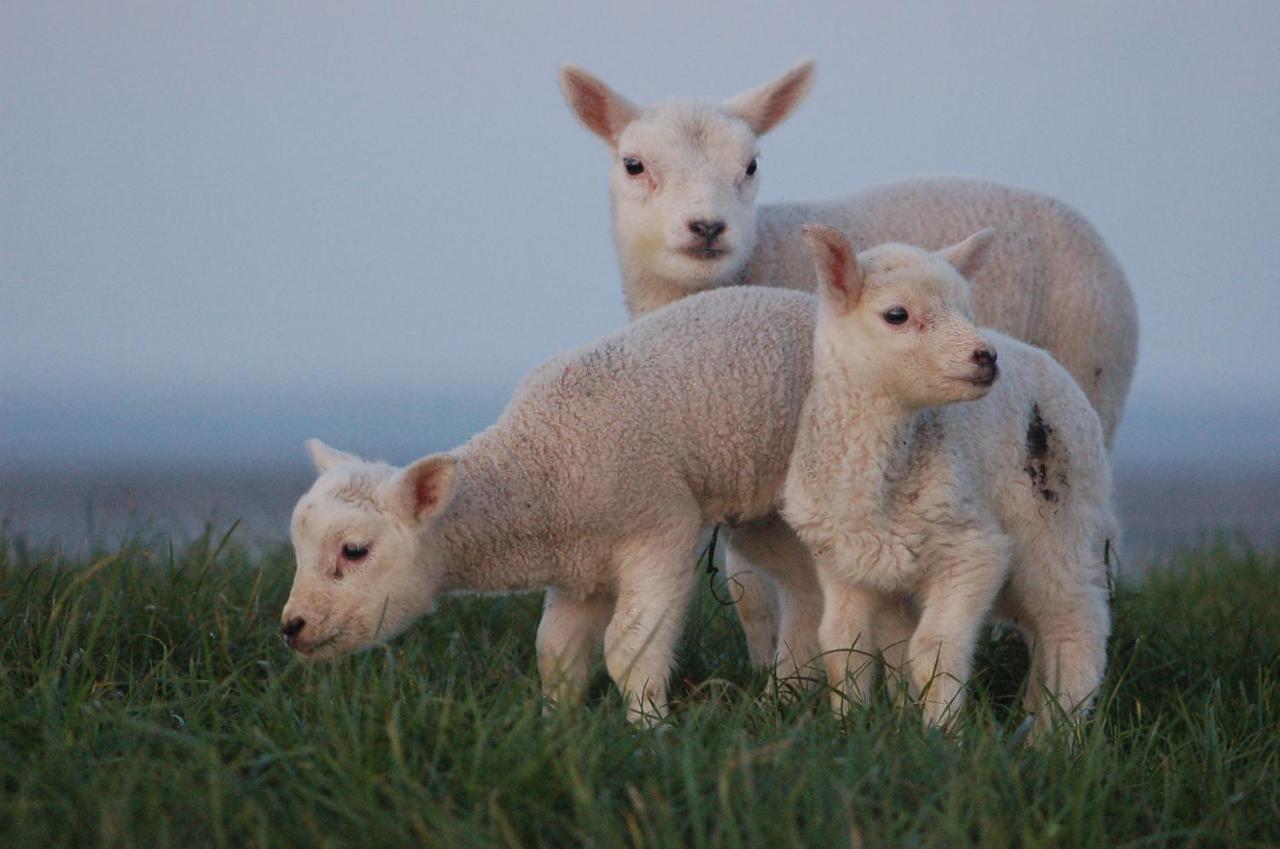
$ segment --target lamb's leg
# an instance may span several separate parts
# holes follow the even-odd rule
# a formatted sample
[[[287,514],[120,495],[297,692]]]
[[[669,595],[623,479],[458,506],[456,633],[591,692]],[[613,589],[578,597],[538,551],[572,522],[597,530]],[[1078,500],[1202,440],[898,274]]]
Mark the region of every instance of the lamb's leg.
[[[545,595],[543,615],[538,628],[536,640],[538,666],[544,694],[549,707],[574,703],[580,701],[589,680],[591,667],[613,609],[612,600],[598,596],[581,598],[550,588]]]
[[[920,694],[912,692],[909,668],[909,647],[911,638],[917,626],[917,617],[906,598],[887,599],[876,620],[875,636],[884,664],[886,684],[895,703],[901,707]]]
[[[969,679],[977,638],[1008,572],[1009,547],[1006,539],[998,531],[971,530],[939,533],[946,545],[926,546],[921,555],[926,571],[920,587],[920,622],[909,643],[908,659],[913,691],[921,695],[925,723],[932,726],[950,725],[956,719],[963,702],[964,688]]]
[[[697,534],[694,528],[687,545],[630,545],[617,556],[618,594],[613,613],[605,631],[604,648],[606,668],[627,702],[629,720],[638,724],[650,724],[667,713],[667,685],[674,649],[680,633],[694,581],[691,565]]]
[[[822,600],[808,549],[785,521],[774,514],[732,529],[728,532],[727,571],[731,562],[736,569],[746,563],[763,579],[755,586],[769,591],[768,605],[749,585],[743,588],[753,596],[739,601],[739,613],[746,631],[751,659],[754,664],[772,666],[779,680],[798,686],[821,674],[816,659],[819,653],[817,631],[821,616]]]
[[[1058,718],[1066,717],[1073,721],[1081,718],[1101,685],[1105,671],[1107,639],[1110,631],[1110,613],[1107,600],[1106,579],[1100,553],[1076,551],[1074,563],[1065,568],[1055,568],[1019,577],[1013,588],[1019,604],[1026,615],[1031,639],[1031,668],[1025,701],[1026,709],[1037,717],[1033,734],[1039,736],[1051,729]]]
[[[819,564],[818,575],[822,587],[824,607],[819,632],[819,640],[828,682],[832,689],[830,700],[833,711],[840,717],[852,706],[865,704],[871,695],[875,676],[878,614],[883,602],[879,594],[844,579],[836,572]]]
[[[761,555],[758,544],[760,535],[752,524],[727,532],[725,536],[725,573],[730,594],[735,600],[737,613],[743,629],[751,665],[759,667],[769,667],[774,661],[778,631],[777,602],[775,588],[764,567],[754,561]],[[767,549],[762,553],[767,556]]]
[[[780,573],[776,580],[779,612],[779,634],[774,666],[775,676],[779,682],[789,687],[805,688],[822,679],[821,645],[819,639],[819,629],[823,614],[823,594],[806,548],[802,553],[804,559],[799,567]]]

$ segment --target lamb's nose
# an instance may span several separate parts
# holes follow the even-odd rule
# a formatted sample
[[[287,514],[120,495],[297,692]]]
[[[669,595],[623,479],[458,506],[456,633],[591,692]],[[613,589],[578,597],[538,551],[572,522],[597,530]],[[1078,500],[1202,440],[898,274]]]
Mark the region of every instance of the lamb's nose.
[[[975,364],[982,366],[995,366],[997,359],[997,352],[993,350],[984,348],[975,351],[972,358]]]
[[[715,240],[726,228],[726,224],[722,221],[700,220],[691,220],[688,225],[691,232],[703,238],[709,243]]]
[[[282,633],[286,639],[292,638],[300,632],[305,626],[305,620],[301,617],[296,617],[282,624]]]

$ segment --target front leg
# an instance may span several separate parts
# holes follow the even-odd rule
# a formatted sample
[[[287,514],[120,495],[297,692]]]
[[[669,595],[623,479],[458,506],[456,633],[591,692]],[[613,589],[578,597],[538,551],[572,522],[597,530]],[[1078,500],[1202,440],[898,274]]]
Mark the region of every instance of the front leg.
[[[581,598],[553,588],[545,593],[543,615],[538,628],[536,640],[538,666],[543,692],[549,707],[580,702],[588,683],[592,664],[600,646],[605,629],[613,610],[612,600],[601,596]]]
[[[832,692],[830,698],[833,711],[842,717],[852,706],[865,704],[871,695],[876,667],[877,620],[881,600],[876,592],[842,577],[837,569],[819,559],[817,570],[823,598],[823,611],[818,633],[824,666]]]
[[[649,725],[667,714],[667,686],[675,646],[681,632],[684,617],[694,583],[694,574],[690,567],[698,534],[695,527],[680,543],[632,543],[617,555],[618,596],[604,636],[605,663],[610,676],[622,693],[628,709],[628,719],[635,724]]]
[[[908,662],[913,691],[921,697],[925,722],[931,726],[948,726],[954,723],[963,702],[964,690],[969,678],[978,636],[1009,571],[1010,553],[1008,539],[995,529],[964,529],[956,531],[940,530],[938,543],[927,545],[922,552],[924,571],[920,592],[920,622],[909,643]]]
[[[920,694],[910,691],[909,652],[910,640],[917,626],[917,616],[908,599],[903,597],[890,597],[885,600],[876,621],[876,632],[877,644],[883,659],[886,685],[895,704],[901,707]]]

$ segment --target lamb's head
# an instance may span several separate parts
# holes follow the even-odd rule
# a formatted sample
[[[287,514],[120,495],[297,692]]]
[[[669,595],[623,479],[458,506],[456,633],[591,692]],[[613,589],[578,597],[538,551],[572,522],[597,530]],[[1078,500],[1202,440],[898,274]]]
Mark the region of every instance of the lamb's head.
[[[290,647],[306,657],[331,657],[362,649],[397,635],[433,606],[442,568],[434,542],[434,518],[446,507],[454,488],[454,460],[448,455],[431,455],[403,468],[369,462],[312,440],[307,445],[318,472],[318,479],[294,508],[291,531],[297,561],[293,587],[282,614],[282,631]]]
[[[639,109],[589,73],[571,66],[562,68],[560,82],[568,103],[585,126],[606,141],[614,156],[611,184],[615,240],[624,272],[658,277],[695,291],[729,282],[749,258],[755,247],[758,137],[783,120],[806,95],[813,78],[813,62],[800,63],[769,84],[740,94],[723,104],[669,103]]]
[[[955,245],[933,253],[907,245],[885,244],[856,255],[846,237],[834,228],[810,224],[804,228],[804,237],[814,257],[821,295],[816,335],[817,357],[834,357],[858,369],[859,377],[909,409],[980,398],[986,394],[998,376],[995,349],[974,325],[968,280],[983,266],[994,241],[994,231],[986,228]]]

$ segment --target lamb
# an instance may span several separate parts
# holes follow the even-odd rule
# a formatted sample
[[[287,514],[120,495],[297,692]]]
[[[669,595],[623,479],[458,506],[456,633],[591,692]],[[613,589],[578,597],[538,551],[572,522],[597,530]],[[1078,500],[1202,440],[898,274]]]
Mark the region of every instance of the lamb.
[[[885,183],[832,202],[755,206],[759,182],[759,138],[788,117],[811,89],[813,62],[801,62],[771,82],[719,104],[679,102],[639,108],[586,71],[569,65],[561,69],[560,84],[570,107],[583,124],[607,143],[614,158],[611,180],[613,232],[628,310],[634,318],[694,292],[732,285],[773,286],[813,292],[816,278],[799,232],[806,221],[826,224],[856,235],[862,248],[895,241],[938,249],[990,224],[1000,234],[974,287],[974,310],[981,323],[1049,351],[1078,382],[1098,413],[1109,446],[1119,422],[1135,364],[1138,334],[1135,305],[1122,269],[1098,234],[1079,213],[1052,197],[983,180],[933,177]],[[788,605],[764,575],[805,570],[807,553],[783,522],[770,518],[729,531],[726,541],[726,571],[740,588],[739,610],[753,662],[764,665],[774,661],[777,610]]]
[[[1077,717],[1102,682],[1109,625],[1106,549],[1116,535],[1106,444],[1099,418],[1074,380],[1049,354],[996,332],[974,328],[967,281],[991,251],[994,234],[988,229],[936,254],[903,245],[885,244],[858,255],[839,230],[810,225],[803,232],[814,258],[821,295],[813,343],[813,374],[785,487],[783,514],[812,551],[825,604],[818,636],[837,712],[866,699],[874,668],[866,656],[883,643],[884,613],[899,650],[890,665],[905,677],[929,724],[949,724],[960,707],[978,633],[990,613],[1011,620],[1031,646],[1032,670],[1025,704],[1042,733],[1060,712]],[[912,630],[898,631],[900,622],[917,622]]]
[[[664,715],[672,654],[697,574],[694,563],[701,531],[712,522],[732,525],[775,514],[809,377],[811,340],[813,296],[779,290],[733,289],[693,296],[582,349],[554,358],[527,377],[497,423],[452,452],[425,457],[401,469],[309,443],[319,477],[294,509],[291,530],[298,561],[293,587],[282,614],[282,630],[293,650],[310,657],[330,657],[392,638],[430,609],[441,592],[498,593],[546,589],[545,607],[536,640],[540,675],[549,701],[562,703],[581,697],[595,649],[603,642],[606,669],[626,697],[630,718],[640,722]],[[783,617],[783,644],[814,657],[821,598],[811,572],[790,595],[807,601],[796,616]]]

